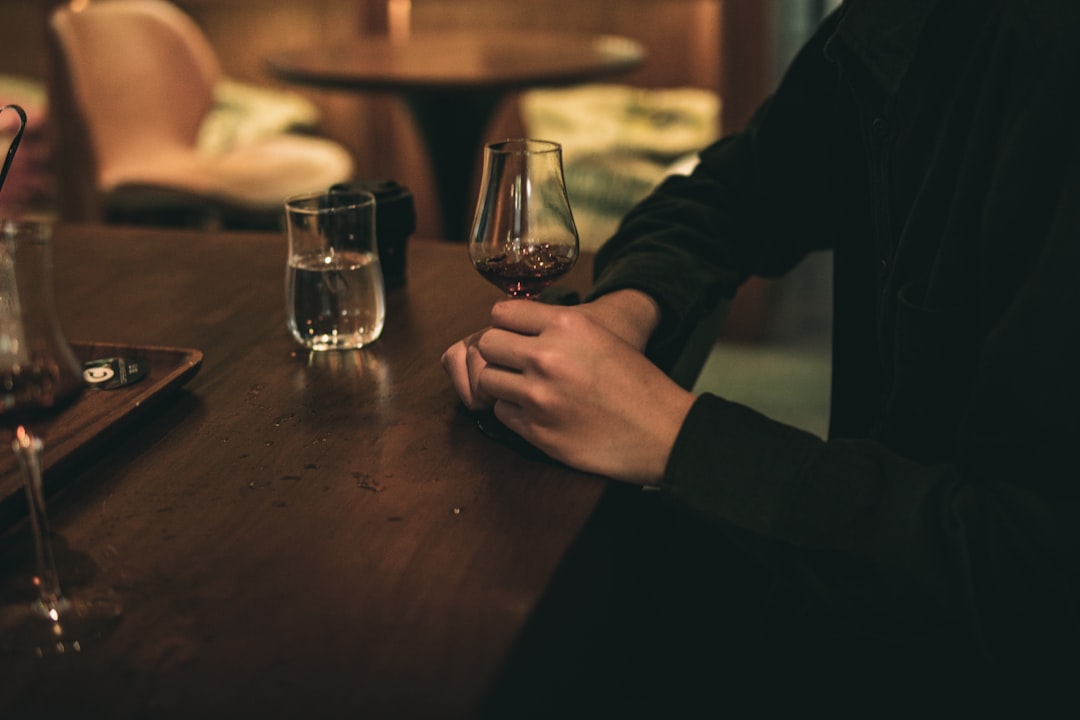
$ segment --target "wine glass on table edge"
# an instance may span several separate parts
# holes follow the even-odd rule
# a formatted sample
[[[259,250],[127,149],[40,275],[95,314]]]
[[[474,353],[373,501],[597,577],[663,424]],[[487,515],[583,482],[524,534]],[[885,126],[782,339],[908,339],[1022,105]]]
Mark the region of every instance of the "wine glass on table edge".
[[[61,589],[45,505],[42,459],[45,427],[74,403],[85,387],[81,366],[61,331],[54,308],[51,273],[51,224],[42,221],[0,219],[0,437],[11,444],[24,479],[34,551],[33,600],[5,602],[0,608],[0,656],[31,658],[77,652],[101,634],[121,613],[121,604],[113,591],[86,587],[68,596]]]
[[[562,146],[556,142],[525,138],[491,143],[485,146],[483,170],[477,207],[468,246],[470,260],[479,274],[512,298],[533,299],[573,268],[579,253],[579,237],[566,191],[562,160]],[[488,436],[515,447],[519,452],[535,456],[539,451],[501,423],[490,410],[477,415],[477,426]]]

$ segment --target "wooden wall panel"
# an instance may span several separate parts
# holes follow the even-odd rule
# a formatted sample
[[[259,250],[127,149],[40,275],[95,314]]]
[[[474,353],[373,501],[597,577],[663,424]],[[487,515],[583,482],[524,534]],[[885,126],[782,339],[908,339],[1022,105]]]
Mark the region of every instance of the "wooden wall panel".
[[[47,59],[45,51],[43,13],[36,0],[0,0],[0,74],[16,75],[35,78],[44,79],[47,71]]]
[[[720,48],[723,2],[719,0],[534,0],[530,2],[507,2],[503,0],[412,0],[413,28],[417,31],[436,31],[442,28],[485,28],[497,33],[500,28],[514,27],[559,32],[603,33],[627,36],[642,43],[647,50],[648,60],[642,68],[619,79],[630,84],[645,87],[691,86],[720,90]]]

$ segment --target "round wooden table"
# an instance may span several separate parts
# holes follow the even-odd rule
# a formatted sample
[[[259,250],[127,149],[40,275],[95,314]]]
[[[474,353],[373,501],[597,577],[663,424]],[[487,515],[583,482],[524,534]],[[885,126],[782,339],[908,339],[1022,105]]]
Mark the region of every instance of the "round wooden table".
[[[405,101],[425,142],[436,185],[444,237],[461,241],[468,235],[468,197],[484,133],[500,101],[509,93],[532,87],[565,86],[598,80],[634,69],[644,61],[644,51],[636,41],[617,36],[552,34],[520,32],[416,34],[399,40],[386,37],[361,37],[347,46],[302,48],[281,52],[268,59],[270,71],[281,80],[311,87],[354,91],[395,93]]]

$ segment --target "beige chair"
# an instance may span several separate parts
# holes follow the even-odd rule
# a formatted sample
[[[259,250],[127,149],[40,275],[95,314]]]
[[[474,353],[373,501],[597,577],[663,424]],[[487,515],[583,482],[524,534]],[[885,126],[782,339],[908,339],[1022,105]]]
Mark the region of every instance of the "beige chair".
[[[89,196],[74,202],[77,219],[148,220],[189,210],[236,225],[263,224],[278,217],[283,199],[291,194],[329,186],[351,178],[354,164],[348,152],[336,143],[309,135],[283,133],[215,151],[200,148],[196,138],[214,102],[214,89],[222,74],[217,57],[207,39],[191,18],[164,0],[114,0],[91,3],[79,12],[63,5],[51,15],[51,28],[57,44],[58,65],[53,79],[66,86],[61,93],[71,107],[57,109],[77,126],[57,138],[62,146],[56,164],[59,173],[75,172],[81,142],[88,145]]]

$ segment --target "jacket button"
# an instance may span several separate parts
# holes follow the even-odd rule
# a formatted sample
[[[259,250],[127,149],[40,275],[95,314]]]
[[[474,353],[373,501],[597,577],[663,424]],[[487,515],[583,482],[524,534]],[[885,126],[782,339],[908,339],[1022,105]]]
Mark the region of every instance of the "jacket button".
[[[890,130],[890,125],[888,119],[881,117],[877,117],[872,121],[871,126],[872,133],[874,137],[880,139],[886,136]]]

